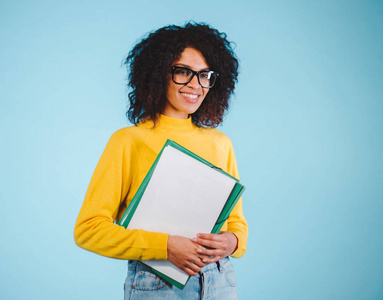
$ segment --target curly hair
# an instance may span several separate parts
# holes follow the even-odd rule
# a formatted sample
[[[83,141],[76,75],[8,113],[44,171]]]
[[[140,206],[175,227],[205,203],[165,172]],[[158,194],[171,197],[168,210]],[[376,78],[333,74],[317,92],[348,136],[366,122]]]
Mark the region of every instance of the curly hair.
[[[219,31],[204,23],[187,22],[183,27],[173,25],[167,26],[150,33],[137,44],[130,52],[125,61],[128,71],[128,86],[132,89],[128,95],[130,104],[126,114],[131,123],[136,124],[148,118],[152,120],[155,124],[158,118],[158,114],[164,111],[167,99],[166,95],[169,84],[169,74],[171,65],[180,57],[185,48],[190,47],[200,51],[211,69],[220,74],[217,80],[196,112],[191,115],[193,123],[200,127],[217,127],[223,120],[223,116],[229,105],[229,99],[235,87],[237,81],[239,64],[226,34]]]

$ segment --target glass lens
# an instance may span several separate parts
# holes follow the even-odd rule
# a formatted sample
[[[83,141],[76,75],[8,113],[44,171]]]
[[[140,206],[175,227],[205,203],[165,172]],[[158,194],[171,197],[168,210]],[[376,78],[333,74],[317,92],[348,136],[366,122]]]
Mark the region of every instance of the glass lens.
[[[199,76],[200,84],[204,87],[212,87],[214,84],[216,79],[216,75],[211,71],[202,71],[204,72],[200,72]]]
[[[188,82],[193,74],[189,69],[183,68],[176,68],[174,71],[174,81],[181,84],[186,83]]]

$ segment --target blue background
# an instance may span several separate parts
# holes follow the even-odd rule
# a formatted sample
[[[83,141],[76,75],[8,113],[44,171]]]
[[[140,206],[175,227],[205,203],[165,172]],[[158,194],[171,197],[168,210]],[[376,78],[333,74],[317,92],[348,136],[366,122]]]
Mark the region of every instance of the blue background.
[[[129,125],[124,114],[127,102],[126,71],[121,62],[135,43],[147,32],[169,24],[183,24],[186,20],[204,21],[227,33],[229,39],[236,42],[236,50],[241,62],[241,73],[231,109],[220,129],[233,139],[242,180],[247,187],[244,197],[244,208],[250,231],[247,254],[235,263],[240,299],[383,299],[383,177],[383,121],[383,5],[381,1],[200,1],[72,1],[37,1],[2,1],[0,5],[0,121],[1,127],[0,204],[0,299],[122,299],[126,262],[102,257],[76,247],[73,240],[73,227],[92,173],[110,135],[118,129]]]

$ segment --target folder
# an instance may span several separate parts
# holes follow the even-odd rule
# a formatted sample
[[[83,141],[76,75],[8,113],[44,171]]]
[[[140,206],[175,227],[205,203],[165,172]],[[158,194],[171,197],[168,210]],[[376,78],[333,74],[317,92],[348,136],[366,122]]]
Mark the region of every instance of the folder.
[[[237,179],[185,148],[173,141],[167,140],[119,222],[118,224],[128,229],[141,229],[156,232],[160,232],[192,238],[198,233],[218,233],[242,194],[245,188]],[[178,288],[183,289],[190,276],[166,260],[146,260],[141,262],[146,264],[158,275]]]

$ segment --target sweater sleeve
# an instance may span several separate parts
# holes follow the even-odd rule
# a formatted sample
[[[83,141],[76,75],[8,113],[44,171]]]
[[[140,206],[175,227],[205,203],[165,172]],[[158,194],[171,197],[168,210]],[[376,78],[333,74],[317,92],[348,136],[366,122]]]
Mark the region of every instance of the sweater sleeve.
[[[122,143],[123,139],[121,131],[117,131],[110,139],[99,161],[92,177],[74,228],[74,238],[77,245],[87,250],[101,255],[118,259],[138,259],[142,260],[155,259],[167,259],[167,243],[168,235],[163,233],[150,232],[142,230],[129,230],[115,223],[119,208],[124,199],[127,194],[133,176],[132,171],[134,167],[137,167],[137,150],[126,142]]]
[[[239,258],[243,256],[247,250],[247,246],[248,228],[246,220],[244,216],[243,211],[242,197],[241,197],[232,211],[227,221],[227,230],[235,234],[238,240],[237,248],[231,256],[235,258]],[[228,173],[235,177],[235,178],[239,179],[239,177],[236,160],[233,148],[230,143],[230,147],[228,163]]]

